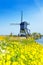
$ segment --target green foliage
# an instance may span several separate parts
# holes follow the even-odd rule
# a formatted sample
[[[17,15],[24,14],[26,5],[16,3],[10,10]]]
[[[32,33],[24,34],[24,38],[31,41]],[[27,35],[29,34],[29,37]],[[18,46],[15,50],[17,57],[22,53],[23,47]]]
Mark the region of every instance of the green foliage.
[[[35,39],[37,39],[41,38],[41,34],[36,32],[34,32],[33,34],[32,32],[32,37]]]
[[[9,37],[13,36],[12,31],[9,36],[11,36]]]

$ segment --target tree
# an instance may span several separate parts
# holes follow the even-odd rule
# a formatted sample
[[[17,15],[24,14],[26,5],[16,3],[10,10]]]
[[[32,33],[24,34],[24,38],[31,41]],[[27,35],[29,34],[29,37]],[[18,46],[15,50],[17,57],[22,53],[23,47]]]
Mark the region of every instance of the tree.
[[[9,36],[11,36],[9,37],[13,36],[12,31]]]
[[[34,32],[33,31],[32,36],[34,39],[37,39],[41,38],[41,34],[36,32]]]

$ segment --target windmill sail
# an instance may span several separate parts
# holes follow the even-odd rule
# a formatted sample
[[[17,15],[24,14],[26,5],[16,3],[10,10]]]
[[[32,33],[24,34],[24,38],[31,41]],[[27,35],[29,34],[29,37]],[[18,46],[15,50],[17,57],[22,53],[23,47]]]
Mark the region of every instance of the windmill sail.
[[[20,25],[20,23],[12,23],[9,25]]]
[[[21,11],[21,22],[23,22],[23,11]]]

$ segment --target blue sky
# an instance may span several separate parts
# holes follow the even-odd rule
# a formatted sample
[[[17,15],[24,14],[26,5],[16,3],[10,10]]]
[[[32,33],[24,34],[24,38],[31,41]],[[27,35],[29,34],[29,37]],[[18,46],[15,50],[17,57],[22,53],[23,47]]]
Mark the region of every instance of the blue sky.
[[[33,32],[37,32],[43,34],[43,0],[0,0],[0,35],[10,34],[12,32],[14,34],[18,34],[20,30],[19,31],[20,27],[18,25],[16,26],[11,26],[10,23],[20,23],[21,21],[21,10],[23,10],[23,22],[24,20],[26,21],[31,24],[27,27],[31,30],[31,34]]]

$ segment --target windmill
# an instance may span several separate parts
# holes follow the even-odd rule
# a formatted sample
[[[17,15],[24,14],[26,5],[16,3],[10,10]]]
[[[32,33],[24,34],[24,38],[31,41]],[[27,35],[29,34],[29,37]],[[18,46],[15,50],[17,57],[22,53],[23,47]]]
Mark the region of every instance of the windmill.
[[[20,25],[20,31],[19,36],[26,36],[26,37],[30,34],[30,30],[27,28],[27,25],[31,25],[29,24],[25,21],[23,21],[23,11],[21,11],[21,22],[19,23],[12,23],[9,25]],[[29,30],[29,32],[27,31]]]

